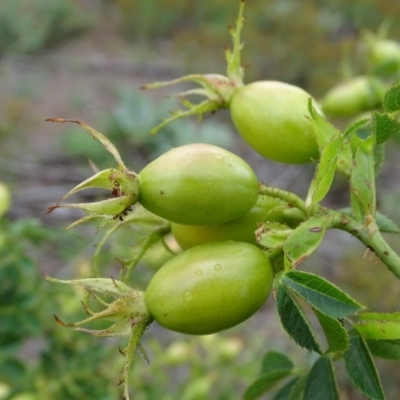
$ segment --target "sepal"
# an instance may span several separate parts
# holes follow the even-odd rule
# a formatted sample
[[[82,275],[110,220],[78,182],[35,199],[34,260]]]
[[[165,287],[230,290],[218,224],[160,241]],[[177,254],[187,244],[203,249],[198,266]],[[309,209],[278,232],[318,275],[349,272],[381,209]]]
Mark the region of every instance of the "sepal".
[[[101,337],[116,337],[129,336],[128,345],[123,349],[118,350],[125,358],[124,364],[121,372],[119,384],[124,384],[124,399],[129,400],[129,372],[137,347],[148,362],[148,359],[140,343],[140,340],[145,330],[151,323],[153,319],[148,310],[144,298],[144,292],[133,289],[122,282],[113,279],[101,278],[92,278],[73,280],[60,280],[44,275],[45,279],[50,282],[71,285],[82,285],[104,309],[96,312],[92,310],[87,303],[82,303],[85,310],[90,316],[75,323],[65,323],[55,316],[56,321],[61,325],[82,332]],[[109,320],[113,322],[108,328],[100,329],[88,329],[80,326],[96,321]],[[108,302],[92,292],[95,292],[114,299],[112,302]]]
[[[139,194],[139,179],[136,173],[127,169],[124,164],[117,150],[110,140],[103,135],[87,125],[78,121],[72,120],[66,120],[58,118],[51,118],[46,121],[57,122],[73,122],[78,124],[84,128],[94,139],[100,142],[103,146],[114,158],[118,167],[103,170],[98,172],[76,186],[71,190],[59,201],[55,205],[48,208],[47,214],[60,207],[73,208],[82,210],[88,214],[87,217],[82,218],[70,225],[69,227],[75,226],[86,221],[98,218],[104,221],[123,217],[138,200]],[[62,202],[71,196],[85,189],[104,189],[110,191],[109,198],[101,201],[86,203],[80,203],[64,204]]]

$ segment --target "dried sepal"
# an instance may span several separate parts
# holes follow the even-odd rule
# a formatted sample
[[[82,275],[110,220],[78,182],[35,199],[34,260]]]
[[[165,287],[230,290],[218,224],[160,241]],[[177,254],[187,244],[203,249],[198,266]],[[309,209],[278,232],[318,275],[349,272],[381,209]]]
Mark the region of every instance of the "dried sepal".
[[[51,277],[47,275],[43,274],[44,279],[50,282],[63,284],[70,285],[77,285],[82,286],[89,291],[97,292],[114,298],[118,298],[128,293],[132,290],[129,286],[122,282],[111,278],[90,278],[67,280],[61,280]]]
[[[100,171],[94,175],[77,185],[58,201],[55,205],[48,207],[47,214],[60,207],[74,208],[82,210],[88,214],[88,216],[80,219],[68,227],[72,227],[96,218],[104,220],[109,220],[110,216],[115,219],[124,217],[132,206],[138,201],[139,193],[139,181],[136,173],[127,169],[124,164],[117,150],[110,140],[100,133],[87,125],[79,121],[56,118],[50,118],[45,121],[58,122],[71,122],[76,123],[83,127],[94,139],[100,142],[103,146],[114,158],[117,164],[117,168],[111,168]],[[105,189],[110,191],[110,197],[102,201],[87,203],[64,204],[64,201],[72,195],[87,189]]]
[[[117,163],[119,170],[124,170],[126,168],[122,160],[118,151],[111,141],[102,134],[84,123],[80,121],[69,119],[65,119],[54,117],[46,119],[47,122],[52,122],[61,123],[70,122],[75,123],[79,125],[84,129],[96,140],[100,142],[103,146],[114,158]]]

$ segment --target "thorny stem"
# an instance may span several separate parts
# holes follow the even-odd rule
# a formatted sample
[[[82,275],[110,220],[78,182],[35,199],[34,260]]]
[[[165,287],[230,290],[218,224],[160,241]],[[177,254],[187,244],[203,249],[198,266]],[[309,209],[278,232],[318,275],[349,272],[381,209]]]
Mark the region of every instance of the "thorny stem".
[[[328,228],[334,228],[346,231],[359,240],[378,257],[397,278],[400,278],[400,257],[389,245],[383,237],[373,217],[368,221],[363,223],[355,219],[343,214],[316,204],[312,208],[307,210],[304,202],[301,198],[294,194],[281,189],[261,185],[258,193],[278,198],[305,212],[308,216],[325,214],[327,219],[330,220]]]
[[[193,74],[185,76],[166,82],[153,82],[142,87],[142,89],[154,89],[185,82],[193,82],[199,85],[200,88],[191,89],[172,95],[180,98],[184,108],[173,111],[171,116],[165,119],[150,131],[151,134],[155,134],[160,130],[170,123],[183,118],[196,115],[201,119],[204,114],[217,111],[217,110],[229,108],[232,97],[237,88],[244,86],[243,79],[244,71],[241,65],[241,58],[240,54],[243,46],[240,38],[245,19],[243,15],[245,3],[245,0],[240,0],[239,12],[235,28],[229,26],[229,32],[233,41],[232,49],[225,49],[225,56],[227,65],[226,76],[218,74]],[[206,99],[196,104],[187,99],[193,95],[197,95],[204,96]]]
[[[241,33],[244,23],[244,18],[243,14],[245,2],[244,0],[241,0],[239,10],[239,14],[236,23],[236,29],[230,28],[229,30],[232,37],[233,42],[233,46],[232,51],[226,49],[227,70],[227,74],[228,78],[232,80],[235,84],[239,86],[243,85],[243,69],[241,65],[241,59],[240,55],[242,47],[241,40]]]
[[[330,211],[332,218],[332,227],[346,231],[358,239],[379,258],[396,277],[400,279],[400,257],[389,245],[385,240],[382,235],[373,219],[368,225],[363,225],[358,221],[340,213],[334,211]]]
[[[129,372],[135,355],[136,349],[143,350],[140,344],[140,340],[145,330],[148,325],[148,320],[144,319],[145,320],[138,321],[133,328],[130,336],[129,341],[125,349],[121,353],[125,356],[125,360],[123,368],[121,372],[120,384],[123,383],[124,387],[124,391],[123,398],[126,400],[130,400],[129,391]],[[147,357],[144,353],[144,355],[147,360]]]

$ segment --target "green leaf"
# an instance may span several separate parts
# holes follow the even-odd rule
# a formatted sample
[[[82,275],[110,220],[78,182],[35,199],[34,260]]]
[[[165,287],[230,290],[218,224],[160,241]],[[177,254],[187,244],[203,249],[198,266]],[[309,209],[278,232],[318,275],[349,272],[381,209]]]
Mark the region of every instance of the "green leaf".
[[[344,358],[347,372],[354,385],[365,395],[372,400],[385,400],[385,396],[376,368],[366,343],[360,336],[355,335],[350,338],[350,349],[345,353]]]
[[[306,206],[309,207],[323,200],[331,187],[335,174],[338,155],[342,147],[343,141],[341,136],[336,136],[327,143],[322,150],[319,162],[316,169],[315,175],[310,185],[306,201]]]
[[[295,383],[293,387],[287,400],[303,400],[304,391],[308,376],[308,373],[299,377],[299,378]]]
[[[328,348],[327,352],[333,353],[346,351],[349,347],[349,336],[346,330],[341,323],[341,322],[334,318],[332,318],[314,309],[314,311],[324,332],[326,339],[328,343]]]
[[[360,144],[355,154],[353,170],[352,170],[350,183],[351,189],[351,199],[353,211],[359,220],[363,221],[366,215],[374,215],[376,206],[375,193],[375,172],[374,167],[375,163],[374,156],[374,136],[370,136]]]
[[[273,248],[264,251],[265,255],[269,258],[275,277],[276,280],[279,281],[279,277],[278,276],[284,267],[285,257],[284,259],[284,254],[281,248]]]
[[[326,162],[325,160],[330,160],[332,154],[337,162],[337,167],[348,176],[352,160],[351,148],[347,145],[347,139],[350,135],[342,135],[340,131],[318,113],[312,105],[311,98],[308,105],[310,114],[312,118],[310,120],[313,126],[313,132],[319,149],[321,154],[321,158],[324,158],[323,167],[319,173],[322,178],[322,170],[325,170],[327,166],[330,165],[330,161]],[[335,156],[333,151],[337,144],[333,143],[338,139],[335,138],[340,138],[341,146]],[[329,166],[329,172],[333,175],[331,168],[334,167]],[[331,185],[326,185],[326,183],[330,180],[326,178],[325,188]],[[321,188],[321,193],[323,192],[324,186],[323,184]]]
[[[384,144],[379,144],[375,146],[374,155],[375,165],[374,169],[375,171],[375,176],[378,176],[379,172],[380,173],[385,157],[385,148]]]
[[[285,369],[290,370],[294,367],[290,359],[284,354],[274,351],[269,351],[264,357],[262,363],[262,373],[266,373],[275,370],[283,370]]]
[[[386,92],[383,99],[382,104],[386,112],[395,112],[399,110],[400,110],[400,83],[398,83],[398,84],[392,87],[388,90]]]
[[[308,105],[309,111],[311,116],[310,120],[313,126],[313,132],[319,149],[323,149],[327,144],[329,142],[336,137],[341,136],[341,132],[330,123],[316,111],[312,104],[312,100],[310,98]]]
[[[0,365],[2,373],[2,382],[15,382],[22,381],[23,377],[27,375],[26,368],[27,370],[27,365],[20,360],[13,358],[6,358],[5,360],[1,360],[1,364]]]
[[[376,138],[376,144],[382,144],[389,140],[393,135],[400,132],[400,122],[393,118],[387,114],[376,112],[374,112],[372,118],[372,129],[375,134]]]
[[[297,376],[286,384],[278,391],[275,393],[271,400],[288,400],[291,393],[294,388],[295,390],[296,385],[301,377]]]
[[[251,384],[246,390],[244,394],[244,400],[252,400],[258,398],[275,385],[282,379],[289,375],[291,373],[291,369],[285,369],[281,370],[277,369],[266,373],[262,375]]]
[[[280,284],[293,291],[315,309],[333,318],[342,318],[356,313],[364,307],[358,303],[337,287],[331,283],[315,274],[298,271],[291,271],[282,276]]]
[[[372,319],[363,321],[355,325],[356,330],[360,333],[360,335],[367,339],[384,340],[396,340],[400,339],[400,321],[380,320],[374,320]]]
[[[390,360],[396,360],[396,361],[400,360],[400,340],[370,340],[366,340],[369,349],[374,356]]]
[[[306,259],[319,245],[323,239],[326,229],[327,222],[324,216],[312,216],[301,224],[289,234],[283,246],[283,250],[293,266],[296,266]]]
[[[359,315],[360,320],[378,320],[393,321],[400,322],[400,312],[387,313],[373,312],[364,312]]]
[[[321,354],[321,349],[319,343],[318,343],[311,326],[308,320],[300,306],[289,292],[283,285],[279,285],[277,292],[277,300],[278,312],[284,329],[295,341],[298,345],[305,348],[310,351],[314,351]]]
[[[347,177],[350,177],[353,164],[353,156],[352,147],[349,139],[344,139],[342,145],[342,147],[338,155],[337,160],[337,169],[343,174]]]
[[[256,231],[257,241],[263,246],[270,248],[281,247],[290,233],[293,231],[286,225],[276,222],[267,222],[262,224],[262,226]]]
[[[281,353],[273,351],[269,351],[264,357],[262,363],[262,375],[251,384],[247,389],[243,397],[247,400],[256,399],[276,384],[280,380],[292,373],[293,365],[290,359],[285,355]]]
[[[321,399],[328,400],[339,400],[339,394],[334,374],[331,360],[326,357],[320,357],[314,364],[308,376],[303,397],[304,400],[317,400]]]

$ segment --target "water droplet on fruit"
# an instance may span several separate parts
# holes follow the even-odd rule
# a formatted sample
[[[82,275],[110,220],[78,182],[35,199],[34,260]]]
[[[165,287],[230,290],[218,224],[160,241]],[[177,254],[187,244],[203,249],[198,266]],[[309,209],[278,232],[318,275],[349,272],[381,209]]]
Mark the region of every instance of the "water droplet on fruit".
[[[204,272],[200,269],[196,270],[195,274],[196,272],[196,275],[202,275],[203,273]]]
[[[188,301],[190,301],[192,299],[192,295],[190,291],[186,291],[184,295],[185,299]]]
[[[214,270],[216,271],[220,271],[222,268],[223,267],[219,264],[218,264],[214,266]]]

